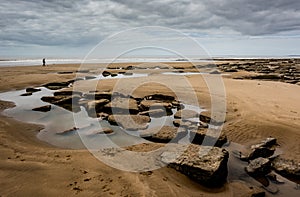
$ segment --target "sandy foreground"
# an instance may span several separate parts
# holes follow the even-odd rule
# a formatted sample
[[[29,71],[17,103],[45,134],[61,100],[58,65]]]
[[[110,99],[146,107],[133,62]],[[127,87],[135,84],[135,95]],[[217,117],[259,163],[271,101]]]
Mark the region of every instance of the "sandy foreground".
[[[228,183],[223,188],[211,190],[201,186],[175,170],[166,167],[146,173],[134,173],[117,170],[102,163],[95,158],[86,150],[72,150],[54,147],[37,139],[35,135],[41,130],[42,126],[21,122],[0,114],[0,196],[100,196],[243,196],[247,196],[252,189],[237,181]],[[223,131],[231,141],[245,145],[249,145],[271,136],[277,138],[283,153],[282,157],[291,158],[300,163],[300,86],[281,82],[249,80],[237,80],[229,76],[224,76],[223,80],[226,93],[226,121]],[[56,72],[69,71],[76,71],[80,65],[50,65],[47,66],[0,68],[1,75],[0,80],[0,91],[3,92],[37,86],[50,82],[59,81],[66,81],[74,78],[76,74],[60,74]],[[139,88],[134,89],[133,94],[143,96],[151,92],[171,94],[175,92],[183,93],[187,90],[179,78],[169,75],[166,81],[176,81],[176,90],[171,90],[160,84],[154,82],[160,79],[154,72],[149,76],[150,82],[139,86]],[[195,75],[186,76],[199,99],[200,106],[209,109],[211,102],[208,88],[203,78]],[[117,83],[126,84],[127,89],[140,83],[139,78],[133,79],[109,80],[97,85],[98,90],[113,90]],[[188,71],[190,64],[179,62],[167,64],[171,66],[180,66]],[[14,105],[10,103],[1,101],[0,106],[1,111]],[[91,85],[82,83],[80,87],[83,91]],[[91,70],[96,65],[90,65]],[[242,73],[234,73],[238,75]]]

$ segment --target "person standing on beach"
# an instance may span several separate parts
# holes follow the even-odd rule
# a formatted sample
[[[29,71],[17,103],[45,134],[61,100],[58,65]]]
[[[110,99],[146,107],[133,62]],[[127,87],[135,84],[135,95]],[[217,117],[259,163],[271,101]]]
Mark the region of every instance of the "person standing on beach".
[[[44,57],[42,61],[44,67],[45,65],[46,67],[46,62]]]

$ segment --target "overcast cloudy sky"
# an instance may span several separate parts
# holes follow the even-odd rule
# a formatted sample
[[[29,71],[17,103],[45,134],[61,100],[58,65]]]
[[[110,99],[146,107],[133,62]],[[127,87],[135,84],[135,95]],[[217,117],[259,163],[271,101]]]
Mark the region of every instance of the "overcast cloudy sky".
[[[0,1],[0,57],[75,57],[82,58],[98,43],[109,36],[128,29],[145,26],[160,26],[175,29],[195,39],[211,54],[215,56],[224,55],[274,55],[300,55],[300,0],[294,0],[176,0],[156,0],[152,1],[134,0],[105,0],[101,1],[91,0],[26,0],[11,0],[9,1]],[[164,35],[157,33],[156,37],[161,37],[163,42]],[[176,47],[189,48],[181,43]],[[129,42],[136,42],[130,38]],[[176,45],[176,38],[172,46]]]

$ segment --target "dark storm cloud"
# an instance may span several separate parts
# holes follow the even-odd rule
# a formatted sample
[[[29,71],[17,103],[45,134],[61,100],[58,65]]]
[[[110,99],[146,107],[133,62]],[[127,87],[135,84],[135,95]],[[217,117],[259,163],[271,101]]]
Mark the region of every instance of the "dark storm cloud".
[[[190,35],[209,34],[222,34],[254,36],[269,35],[298,35],[300,32],[300,4],[298,0],[270,0],[266,1],[256,0],[206,0],[200,1],[194,0],[168,0],[140,1],[128,0],[124,1],[118,0],[112,0],[94,1],[90,0],[78,1],[69,1],[53,0],[49,1],[27,0],[0,1],[0,41],[1,45],[20,45],[25,44],[48,45],[75,45],[90,44],[98,42],[106,36],[128,28],[149,25],[156,25],[179,29]]]

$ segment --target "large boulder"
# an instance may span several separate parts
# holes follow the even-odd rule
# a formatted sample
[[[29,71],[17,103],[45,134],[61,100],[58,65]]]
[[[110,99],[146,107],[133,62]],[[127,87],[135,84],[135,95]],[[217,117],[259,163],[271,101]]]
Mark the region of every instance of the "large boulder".
[[[177,142],[182,138],[187,135],[187,131],[180,128],[178,128],[171,126],[164,126],[162,127],[155,127],[150,129],[144,130],[139,132],[140,136],[150,141],[161,143],[167,143],[171,141],[176,142]]]
[[[170,151],[166,151],[161,154],[161,158],[162,162],[166,163],[170,166],[186,175],[192,179],[207,187],[219,187],[223,185],[226,181],[228,172],[227,165],[229,154],[225,149],[214,147],[201,146],[192,144],[190,145],[182,152],[181,145],[177,144],[178,146],[176,150]]]
[[[81,98],[79,95],[74,95],[70,96],[45,96],[41,98],[42,101],[50,103],[64,108],[70,111],[76,112],[80,111],[80,107],[79,107],[78,103]]]
[[[122,127],[126,130],[142,130],[147,128],[148,127],[148,123],[152,120],[147,116],[137,115],[110,115],[108,118],[109,123],[113,125],[117,125]]]
[[[271,163],[269,159],[260,157],[253,160],[251,160],[247,167],[245,169],[248,174],[255,177],[260,176],[264,176],[271,172]]]

